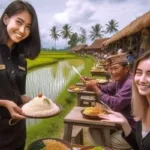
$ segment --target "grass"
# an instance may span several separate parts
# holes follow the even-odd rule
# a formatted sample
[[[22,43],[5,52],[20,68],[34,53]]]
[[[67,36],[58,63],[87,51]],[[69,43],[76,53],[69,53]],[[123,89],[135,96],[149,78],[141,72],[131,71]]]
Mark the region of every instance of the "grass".
[[[56,99],[56,102],[62,106],[62,110],[60,114],[54,117],[49,119],[45,119],[43,120],[39,123],[35,125],[28,128],[27,133],[26,147],[33,141],[37,139],[49,137],[61,138],[61,134],[63,131],[63,125],[64,127],[63,119],[76,103],[76,95],[72,94],[71,95],[68,91],[67,93],[67,88],[68,86],[76,83],[77,82],[79,82],[79,78],[78,75],[75,75],[69,83],[63,89],[59,95]],[[89,58],[81,58],[83,59],[85,64],[86,64],[84,69],[83,69],[81,73],[82,75],[91,76],[90,72],[89,71],[93,64],[93,59],[91,56],[89,60]],[[56,55],[55,53],[54,55]]]
[[[79,56],[76,55],[69,52],[52,52],[54,51],[50,52],[44,52],[42,51],[38,57],[36,59],[32,60],[27,60],[28,64],[28,69],[31,69],[45,65],[49,65],[55,63],[56,63],[61,60],[66,59],[78,58]]]

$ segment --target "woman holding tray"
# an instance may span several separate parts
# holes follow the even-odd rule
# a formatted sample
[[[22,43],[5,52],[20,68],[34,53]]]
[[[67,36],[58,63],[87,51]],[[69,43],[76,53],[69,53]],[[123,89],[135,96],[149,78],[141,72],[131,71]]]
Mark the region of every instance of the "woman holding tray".
[[[34,9],[29,3],[20,0],[16,0],[9,4],[2,15],[0,21],[0,150],[24,150],[26,135],[26,129],[25,118],[23,113],[19,106],[29,101],[31,99],[23,94],[25,94],[25,85],[26,81],[27,67],[26,58],[33,59],[37,57],[40,51],[40,41],[38,24],[37,17],[36,13]]]

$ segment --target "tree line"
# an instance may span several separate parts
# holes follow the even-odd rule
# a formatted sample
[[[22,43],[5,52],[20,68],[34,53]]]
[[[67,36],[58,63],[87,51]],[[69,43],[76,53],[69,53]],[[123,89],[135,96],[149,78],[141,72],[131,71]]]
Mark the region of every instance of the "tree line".
[[[92,26],[91,25],[91,30],[90,30],[88,35],[87,30],[82,27],[80,27],[80,33],[74,32],[71,26],[72,25],[66,24],[64,25],[61,30],[58,30],[56,26],[53,26],[50,30],[50,36],[55,43],[55,50],[56,48],[56,43],[59,39],[61,37],[66,40],[66,47],[70,46],[69,47],[71,48],[75,46],[79,43],[84,44],[86,44],[88,38],[90,38],[93,42],[95,39],[99,39],[104,37],[104,35],[110,33],[108,34],[116,33],[118,30],[118,22],[116,20],[112,19],[106,25],[106,30],[103,30],[103,26],[100,24],[96,24]]]

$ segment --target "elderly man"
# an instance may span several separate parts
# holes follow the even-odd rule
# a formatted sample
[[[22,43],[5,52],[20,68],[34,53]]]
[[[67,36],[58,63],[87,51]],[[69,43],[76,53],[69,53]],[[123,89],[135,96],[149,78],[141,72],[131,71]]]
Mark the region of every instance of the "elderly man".
[[[89,90],[91,90],[97,93],[100,101],[102,101],[107,105],[113,110],[121,113],[126,117],[130,124],[132,128],[135,128],[135,122],[131,114],[131,86],[132,78],[129,72],[128,60],[127,59],[126,54],[119,54],[115,55],[110,56],[112,57],[107,58],[107,60],[109,63],[109,72],[113,81],[113,82],[106,85],[97,85],[91,81],[92,82],[88,81],[86,83],[86,88]],[[111,139],[112,148],[119,149],[119,150],[124,149],[128,149],[131,147],[130,146],[121,136],[121,131],[117,131],[112,134]],[[90,132],[97,145],[98,144],[102,144],[103,143],[97,140],[100,139],[100,131],[97,129],[90,128]]]

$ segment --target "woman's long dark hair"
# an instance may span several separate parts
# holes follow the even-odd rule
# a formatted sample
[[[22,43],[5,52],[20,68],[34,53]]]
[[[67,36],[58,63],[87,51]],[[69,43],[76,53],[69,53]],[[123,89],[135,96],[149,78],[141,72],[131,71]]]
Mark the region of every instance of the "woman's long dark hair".
[[[3,21],[4,16],[7,15],[9,17],[11,17],[16,14],[24,11],[28,11],[32,18],[31,29],[30,35],[27,38],[20,42],[16,44],[17,50],[18,51],[24,54],[26,58],[33,59],[38,56],[38,55],[40,51],[41,45],[39,31],[38,22],[36,13],[34,9],[28,2],[24,2],[20,0],[18,0],[9,4],[2,15],[1,19],[0,20],[0,43],[2,43],[6,44],[9,39],[9,36],[6,29],[6,26]]]

